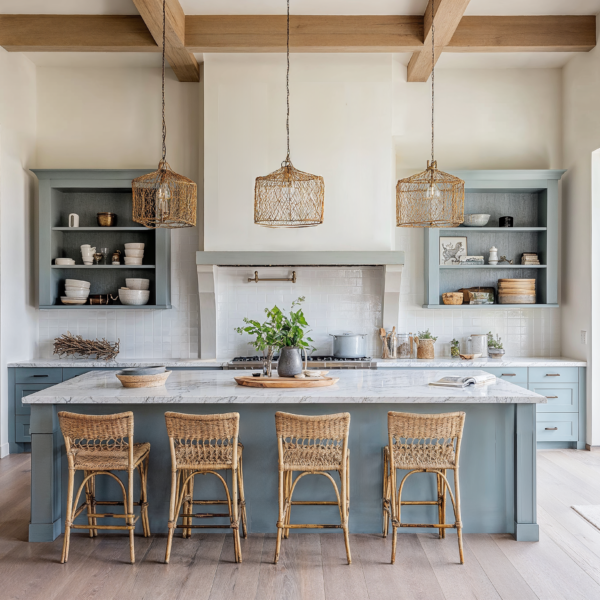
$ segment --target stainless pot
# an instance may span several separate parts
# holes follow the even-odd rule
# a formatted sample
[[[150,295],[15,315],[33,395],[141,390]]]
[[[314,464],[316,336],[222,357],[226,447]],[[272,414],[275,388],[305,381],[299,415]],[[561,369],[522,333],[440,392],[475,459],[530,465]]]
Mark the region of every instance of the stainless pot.
[[[349,332],[345,332],[340,334],[330,334],[333,338],[333,356],[339,358],[358,358],[366,356],[366,338],[367,334],[357,334]]]

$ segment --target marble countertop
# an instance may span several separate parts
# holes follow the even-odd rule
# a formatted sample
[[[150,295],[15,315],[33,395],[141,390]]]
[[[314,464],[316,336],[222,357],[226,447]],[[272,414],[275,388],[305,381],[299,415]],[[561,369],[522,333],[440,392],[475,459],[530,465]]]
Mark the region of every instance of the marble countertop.
[[[424,370],[383,371],[371,370],[331,370],[328,376],[339,377],[339,382],[329,388],[265,389],[238,386],[233,378],[243,373],[228,371],[173,371],[164,387],[128,389],[123,388],[113,372],[90,372],[24,397],[22,401],[26,404],[168,404],[229,403],[261,404],[332,403],[480,403],[484,404],[511,403],[546,403],[545,397],[506,381],[498,379],[496,384],[481,387],[461,389],[429,386],[428,383],[453,373],[448,371]],[[454,373],[462,376],[484,373],[476,370],[466,372],[462,369]]]
[[[378,369],[403,367],[408,368],[472,368],[509,367],[586,367],[586,361],[579,360],[562,357],[506,357],[502,359],[494,359],[484,358],[468,361],[447,357],[432,359],[410,359],[398,360],[374,358]],[[76,368],[80,367],[89,368],[125,368],[158,364],[170,367],[201,368],[219,368],[230,362],[231,358],[209,359],[173,359],[157,358],[121,359],[106,362],[91,359],[73,358],[62,359],[56,358],[40,358],[11,362],[7,366],[11,368],[23,367],[40,368]]]

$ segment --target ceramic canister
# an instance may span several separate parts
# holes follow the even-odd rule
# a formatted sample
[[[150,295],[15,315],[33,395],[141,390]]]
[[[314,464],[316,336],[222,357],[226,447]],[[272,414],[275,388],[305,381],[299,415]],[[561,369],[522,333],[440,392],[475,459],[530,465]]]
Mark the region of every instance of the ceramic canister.
[[[476,354],[481,354],[482,357],[488,357],[488,334],[473,334],[470,336],[471,340],[471,353]]]

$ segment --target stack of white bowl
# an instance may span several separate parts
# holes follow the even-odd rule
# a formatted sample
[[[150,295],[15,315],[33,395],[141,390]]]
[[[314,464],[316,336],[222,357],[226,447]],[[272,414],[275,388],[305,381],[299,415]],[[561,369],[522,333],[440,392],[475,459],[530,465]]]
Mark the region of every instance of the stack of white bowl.
[[[65,304],[82,305],[86,303],[90,292],[90,282],[81,280],[67,279],[65,285],[66,295],[61,298],[62,303]]]
[[[144,305],[148,303],[150,295],[149,287],[150,281],[149,279],[132,278],[126,278],[126,287],[119,289],[119,298],[122,304],[127,305]]]
[[[145,243],[126,243],[125,246],[125,256],[124,260],[126,265],[142,265]]]
[[[91,247],[91,245],[85,244],[80,246],[80,248],[84,265],[93,265],[93,256],[96,251],[96,247]]]
[[[55,264],[57,265],[66,266],[70,266],[75,265],[75,261],[74,259],[66,258],[56,258],[55,260]]]

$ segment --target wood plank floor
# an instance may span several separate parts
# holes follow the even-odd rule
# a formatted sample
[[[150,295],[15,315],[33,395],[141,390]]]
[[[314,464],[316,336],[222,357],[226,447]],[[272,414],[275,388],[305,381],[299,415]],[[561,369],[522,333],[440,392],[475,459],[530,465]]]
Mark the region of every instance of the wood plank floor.
[[[195,534],[191,540],[175,539],[170,565],[164,565],[165,536],[136,537],[136,565],[130,565],[127,538],[121,535],[105,535],[93,540],[80,534],[72,536],[69,564],[59,565],[62,537],[48,544],[28,544],[30,455],[12,455],[0,461],[0,600],[140,599],[165,600],[294,600],[299,599],[322,600],[461,600],[469,598],[518,600],[577,599],[600,599],[600,532],[569,508],[574,504],[600,504],[600,452],[556,450],[538,452],[538,519],[541,529],[540,543],[517,543],[508,535],[465,535],[465,566],[457,565],[458,553],[454,534],[441,541],[431,535],[400,534],[397,563],[389,566],[391,542],[375,535],[352,535],[351,542],[353,565],[346,566],[342,534],[293,534],[283,544],[279,565],[272,565],[275,543],[274,535],[252,535],[241,543],[245,562],[235,565],[231,535]]]

